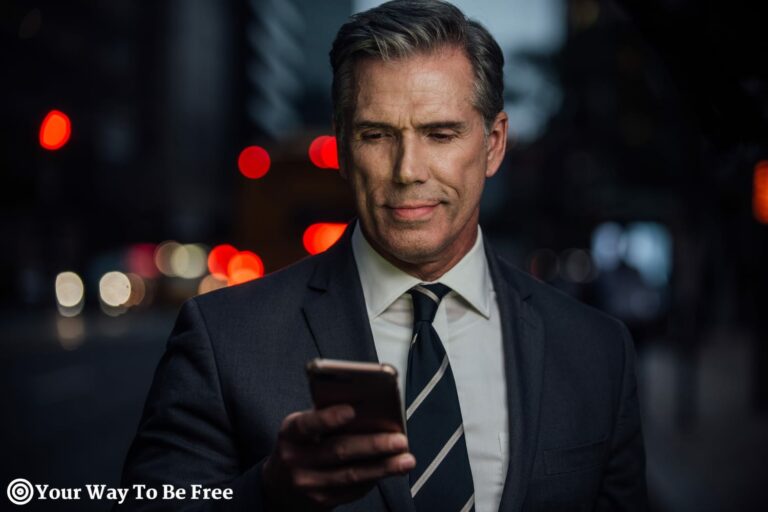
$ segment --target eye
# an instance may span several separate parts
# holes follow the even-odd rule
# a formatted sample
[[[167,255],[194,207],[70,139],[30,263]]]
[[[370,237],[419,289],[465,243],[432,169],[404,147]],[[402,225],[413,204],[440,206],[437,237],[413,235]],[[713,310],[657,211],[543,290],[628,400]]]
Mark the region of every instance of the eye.
[[[365,141],[376,141],[385,138],[387,134],[383,132],[379,131],[370,131],[362,133],[361,138]]]
[[[455,134],[451,132],[430,132],[429,137],[437,142],[442,143],[446,143],[451,141],[455,138]]]

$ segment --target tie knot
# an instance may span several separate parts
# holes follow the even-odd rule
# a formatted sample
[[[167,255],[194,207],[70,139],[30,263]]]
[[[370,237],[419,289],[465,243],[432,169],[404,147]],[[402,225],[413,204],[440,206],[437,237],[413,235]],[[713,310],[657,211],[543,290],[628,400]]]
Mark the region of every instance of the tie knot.
[[[439,283],[433,284],[419,284],[410,289],[409,292],[413,299],[414,311],[414,322],[425,321],[431,323],[434,319],[438,307],[442,299],[451,289],[447,286]]]

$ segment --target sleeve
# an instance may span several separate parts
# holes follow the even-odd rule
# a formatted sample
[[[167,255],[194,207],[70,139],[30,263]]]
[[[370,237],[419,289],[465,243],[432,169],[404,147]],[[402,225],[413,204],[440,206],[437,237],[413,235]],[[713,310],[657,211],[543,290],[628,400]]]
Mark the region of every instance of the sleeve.
[[[129,450],[123,470],[121,487],[130,489],[124,504],[115,504],[115,510],[159,511],[164,510],[264,510],[261,476],[262,461],[250,468],[240,467],[230,421],[222,394],[218,371],[208,332],[198,306],[194,299],[184,303],[155,374],[146,402],[136,436]],[[232,500],[190,500],[193,483],[208,488],[232,489]],[[163,499],[164,484],[187,488],[185,500]],[[158,490],[156,499],[137,499],[136,487],[141,485]]]
[[[605,471],[595,510],[601,512],[606,511],[644,511],[648,509],[645,467],[645,454],[637,389],[635,349],[631,336],[627,328],[621,323],[624,352],[623,371],[620,396],[610,449],[609,459]]]

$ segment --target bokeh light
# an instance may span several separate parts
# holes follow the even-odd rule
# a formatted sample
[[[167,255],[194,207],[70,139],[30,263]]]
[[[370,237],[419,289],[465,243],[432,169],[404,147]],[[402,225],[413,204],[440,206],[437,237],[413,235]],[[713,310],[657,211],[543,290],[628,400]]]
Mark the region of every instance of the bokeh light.
[[[623,226],[615,222],[606,222],[597,226],[593,232],[591,239],[592,258],[596,271],[608,273],[618,269],[622,263],[638,271],[643,280],[649,286],[662,286],[666,285],[671,274],[672,268],[672,240],[671,233],[664,225],[653,222],[636,222]]]
[[[128,299],[124,305],[128,307],[138,306],[143,302],[146,295],[146,286],[143,278],[137,274],[133,273],[127,273],[126,275],[130,282],[130,294]]]
[[[207,260],[206,250],[200,244],[185,244],[175,246],[170,256],[170,266],[172,274],[179,277],[187,279],[193,279],[201,276],[205,273]]]
[[[310,160],[314,165],[320,168],[327,168],[323,160],[322,151],[323,146],[327,139],[331,138],[330,136],[324,135],[318,137],[313,140],[309,147],[309,151],[308,152]]]
[[[198,294],[202,294],[210,292],[227,286],[226,275],[223,279],[217,276],[222,274],[209,274],[204,277],[200,282],[198,288]]]
[[[124,305],[118,306],[112,306],[107,304],[103,302],[100,302],[100,308],[102,312],[109,316],[114,318],[118,317],[122,315],[128,311],[128,307]],[[114,335],[114,331],[112,334]]]
[[[129,299],[131,295],[131,282],[127,275],[118,271],[111,271],[103,275],[99,282],[99,292],[102,302],[108,306],[117,307],[124,305]]]
[[[759,222],[764,224],[768,224],[768,159],[757,163],[754,170],[753,191],[753,211],[755,219]]]
[[[338,152],[336,138],[334,137],[327,137],[321,147],[321,158],[326,168],[339,169]]]
[[[623,228],[621,225],[615,222],[606,222],[598,225],[593,232],[591,236],[591,249],[594,262],[597,268],[602,271],[609,272],[617,268],[621,261],[623,254],[626,249],[626,241]]]
[[[164,275],[171,277],[176,277],[176,276],[171,265],[171,258],[174,251],[181,245],[175,241],[164,241],[157,246],[154,253],[154,259],[157,269]]]
[[[673,243],[671,234],[664,225],[653,222],[637,222],[627,225],[625,233],[625,249],[622,260],[629,266],[637,270],[647,285],[658,287],[666,285],[671,276]]]
[[[51,110],[46,116],[40,125],[39,138],[40,145],[45,149],[50,150],[57,150],[64,146],[68,141],[71,135],[71,122],[68,116],[64,113],[58,110]]]
[[[320,168],[325,168],[338,169],[339,167],[337,144],[336,137],[324,135],[314,139],[310,145],[308,153],[311,161],[314,165]]]
[[[73,350],[79,347],[83,342],[85,338],[85,323],[82,317],[69,317],[61,316],[56,318],[56,329],[58,340],[63,349],[68,350]]]
[[[313,255],[323,252],[332,246],[340,238],[347,226],[345,223],[316,223],[308,227],[303,234],[303,244],[306,251]]]
[[[221,244],[214,247],[210,252],[207,259],[208,269],[211,274],[220,280],[226,281],[227,277],[227,269],[230,261],[239,251],[233,246],[229,244]]]
[[[242,150],[238,159],[238,167],[241,173],[246,177],[252,179],[257,179],[263,177],[269,170],[271,162],[269,154],[263,147],[255,146],[249,146]]]
[[[125,255],[125,265],[129,271],[134,273],[144,278],[151,279],[157,277],[159,272],[155,262],[154,257],[156,246],[150,243],[138,243],[130,246]]]
[[[260,257],[251,251],[240,251],[234,256],[230,260],[227,271],[228,277],[228,285],[234,285],[239,284],[262,277],[264,274],[264,266]]]
[[[561,257],[560,270],[564,279],[576,283],[585,283],[591,281],[594,277],[595,271],[591,256],[586,250],[573,248],[564,251]]]
[[[61,317],[72,318],[79,316],[82,312],[84,308],[84,302],[81,302],[71,307],[63,306],[57,303],[57,308],[58,312]]]
[[[55,291],[57,303],[64,308],[74,308],[81,304],[84,298],[84,285],[82,280],[79,275],[70,271],[66,271],[58,274],[55,280]]]

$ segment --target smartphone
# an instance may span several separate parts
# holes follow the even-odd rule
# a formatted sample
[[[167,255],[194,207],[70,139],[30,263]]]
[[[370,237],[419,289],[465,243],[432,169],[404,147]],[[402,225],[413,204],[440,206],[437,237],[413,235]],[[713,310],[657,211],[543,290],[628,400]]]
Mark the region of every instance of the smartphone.
[[[316,358],[308,363],[306,368],[312,397],[317,409],[339,404],[350,404],[355,410],[355,418],[341,430],[346,433],[376,433],[381,432],[398,433],[406,433],[403,408],[398,387],[397,371],[393,366],[386,364]]]

